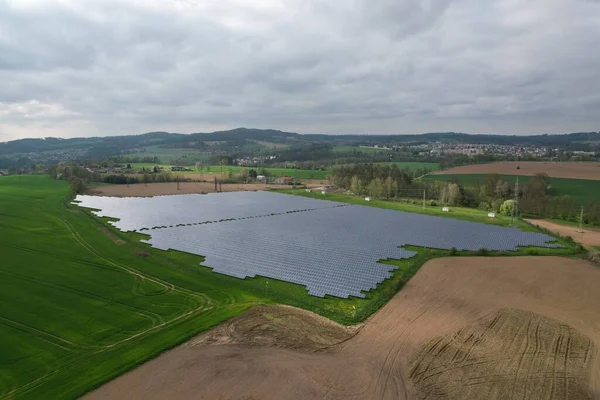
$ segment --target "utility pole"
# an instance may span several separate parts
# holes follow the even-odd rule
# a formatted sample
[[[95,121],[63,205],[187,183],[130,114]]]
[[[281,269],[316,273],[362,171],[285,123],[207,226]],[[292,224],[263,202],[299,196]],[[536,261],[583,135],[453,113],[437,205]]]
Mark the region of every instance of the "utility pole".
[[[581,209],[579,223],[579,233],[583,233],[583,222],[584,210],[584,206],[581,206]]]
[[[515,221],[515,220],[518,215],[518,206],[519,186],[519,177],[517,176],[515,187],[515,195],[513,209],[511,220],[511,224],[512,226]]]
[[[426,195],[426,190],[423,190],[423,209],[425,209]]]

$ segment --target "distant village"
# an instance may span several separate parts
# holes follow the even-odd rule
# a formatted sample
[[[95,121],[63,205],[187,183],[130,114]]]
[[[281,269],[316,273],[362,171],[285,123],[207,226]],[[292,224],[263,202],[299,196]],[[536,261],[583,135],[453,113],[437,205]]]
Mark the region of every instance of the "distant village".
[[[557,157],[559,154],[567,152],[563,149],[532,146],[522,146],[491,144],[481,144],[449,143],[435,142],[426,144],[399,146],[384,146],[380,145],[368,146],[359,146],[359,148],[367,149],[376,149],[394,151],[409,151],[421,157],[439,157],[445,155],[458,155],[475,156],[488,155],[502,157],[535,158],[540,158],[551,159]],[[570,151],[570,156],[581,157],[595,157],[598,153],[589,151]]]

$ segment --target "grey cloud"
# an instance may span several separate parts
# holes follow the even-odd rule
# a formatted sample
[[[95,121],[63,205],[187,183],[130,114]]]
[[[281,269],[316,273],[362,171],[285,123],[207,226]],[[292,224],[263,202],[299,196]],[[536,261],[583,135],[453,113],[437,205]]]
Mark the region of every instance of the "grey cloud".
[[[600,57],[596,49],[600,36],[600,8],[597,2],[558,0],[498,0],[491,2],[468,0],[421,1],[393,0],[330,2],[323,0],[263,0],[251,3],[229,0],[220,2],[104,1],[41,1],[34,7],[21,7],[18,1],[0,1],[0,104],[22,105],[34,100],[47,110],[65,111],[53,120],[47,115],[0,113],[0,130],[3,136],[45,136],[47,124],[69,136],[142,132],[147,130],[202,131],[211,127],[262,126],[309,132],[346,132],[353,127],[364,132],[477,131],[493,129],[500,133],[595,130],[600,126]]]

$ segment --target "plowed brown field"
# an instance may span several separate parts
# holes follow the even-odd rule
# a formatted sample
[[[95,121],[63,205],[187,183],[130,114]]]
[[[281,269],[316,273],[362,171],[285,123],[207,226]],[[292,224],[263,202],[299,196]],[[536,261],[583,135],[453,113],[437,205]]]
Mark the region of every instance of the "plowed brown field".
[[[215,187],[214,182],[179,182],[179,190],[176,182],[170,182],[168,183],[157,183],[122,185],[113,185],[93,186],[88,189],[89,194],[104,196],[129,197],[148,197],[162,195],[193,194],[194,193],[215,193]],[[243,191],[258,191],[275,189],[291,189],[289,185],[251,183],[249,184],[225,184],[219,185],[219,189],[224,192]],[[307,180],[302,183],[309,188],[314,188],[319,186],[321,181],[315,181]]]
[[[457,167],[446,170],[433,172],[433,175],[475,174],[487,174],[496,173],[502,175],[509,175],[532,176],[538,173],[546,173],[551,177],[560,178],[600,180],[600,163],[596,162],[494,162],[494,163],[470,165]]]
[[[575,227],[563,225],[550,221],[542,219],[525,219],[530,223],[541,227],[547,229],[552,232],[556,232],[563,236],[570,236],[577,242],[589,248],[596,247],[600,247],[600,230],[587,228],[582,229],[581,231]]]
[[[312,348],[282,348],[268,341],[265,346],[249,345],[243,341],[209,339],[222,336],[228,329],[218,328],[151,361],[89,394],[88,399],[380,399],[508,399],[512,398],[549,399],[556,398],[591,399],[600,397],[600,364],[598,356],[600,339],[600,269],[582,261],[555,257],[463,258],[436,259],[427,263],[403,289],[350,339],[344,340],[345,332],[328,327],[326,337],[340,342],[324,351],[316,351]],[[266,322],[244,323],[260,337],[261,328]],[[314,330],[314,324],[305,320],[297,329]]]
[[[197,193],[214,193],[214,183],[204,182],[179,182],[179,190],[176,182],[171,182],[169,183],[158,183],[123,185],[111,185],[90,187],[88,191],[91,194],[102,196],[131,197],[146,197],[162,195],[190,194]],[[252,191],[283,188],[289,188],[281,185],[249,184],[222,184],[220,188],[223,192],[240,191]]]

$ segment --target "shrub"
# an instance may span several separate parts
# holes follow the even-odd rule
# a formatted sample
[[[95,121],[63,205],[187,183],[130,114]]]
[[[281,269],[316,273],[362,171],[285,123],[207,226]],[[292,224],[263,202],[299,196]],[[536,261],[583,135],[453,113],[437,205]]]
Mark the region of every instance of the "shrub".
[[[563,238],[568,242],[573,244],[574,242],[575,244],[574,238],[573,240],[572,236],[567,236]]]
[[[592,251],[587,255],[587,259],[593,263],[600,265],[600,252],[596,251]]]
[[[486,211],[490,211],[490,204],[487,202],[483,201],[479,204],[478,208],[481,210]]]
[[[500,208],[500,213],[506,215],[512,215],[515,208],[515,201],[513,200],[507,200],[502,203],[502,204]]]
[[[449,256],[455,256],[457,253],[457,249],[454,247],[453,246],[450,250],[449,254],[451,255]]]
[[[477,255],[482,256],[486,256],[490,253],[489,252],[486,248],[479,248],[475,253]]]
[[[499,211],[503,201],[500,199],[493,199],[491,207],[492,207],[491,211],[497,212]]]

